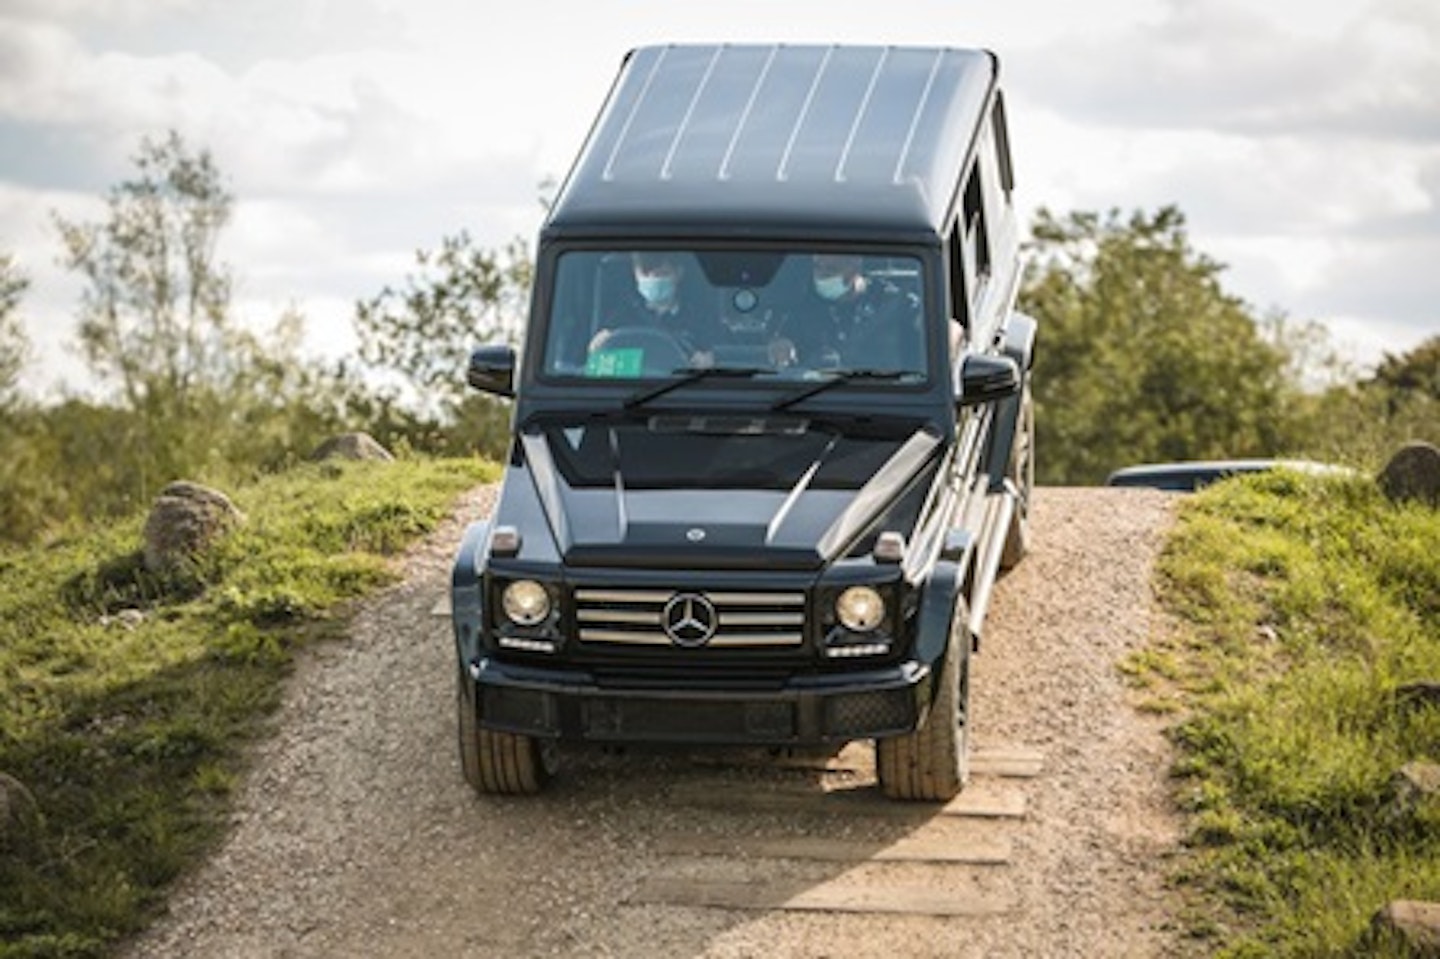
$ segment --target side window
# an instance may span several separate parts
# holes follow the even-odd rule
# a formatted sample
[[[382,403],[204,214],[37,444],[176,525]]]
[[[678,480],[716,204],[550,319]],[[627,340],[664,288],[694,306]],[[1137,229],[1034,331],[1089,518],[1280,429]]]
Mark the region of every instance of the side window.
[[[991,253],[983,200],[981,177],[981,166],[977,161],[967,176],[964,192],[962,212],[967,259],[973,258],[974,269],[970,276],[977,284],[991,273]]]
[[[947,262],[949,286],[949,317],[963,326],[969,323],[969,312],[967,292],[970,286],[967,277],[968,270],[966,264],[964,236],[957,217],[951,228],[947,244]]]
[[[997,93],[992,113],[992,124],[997,165],[999,170],[1001,186],[1008,202],[1014,187],[1014,178],[1003,96]]]

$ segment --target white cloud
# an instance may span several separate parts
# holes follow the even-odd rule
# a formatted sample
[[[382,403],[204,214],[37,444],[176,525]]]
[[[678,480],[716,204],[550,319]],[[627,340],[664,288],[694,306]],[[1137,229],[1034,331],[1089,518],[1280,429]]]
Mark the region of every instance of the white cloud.
[[[1195,3],[1172,0],[1161,19],[1054,45],[1033,62],[1027,85],[1068,116],[1107,124],[1180,129],[1226,129],[1260,135],[1304,132],[1332,136],[1431,138],[1440,132],[1440,103],[1432,93],[1440,84],[1440,24],[1434,14],[1409,5],[1361,3],[1350,0],[1295,9],[1290,4],[1241,6],[1230,2]]]

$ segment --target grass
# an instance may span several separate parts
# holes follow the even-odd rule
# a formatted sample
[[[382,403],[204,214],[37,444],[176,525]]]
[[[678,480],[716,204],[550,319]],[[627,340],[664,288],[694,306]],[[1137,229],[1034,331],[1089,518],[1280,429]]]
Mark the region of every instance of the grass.
[[[1440,762],[1440,709],[1403,705],[1395,691],[1406,682],[1440,679],[1440,510],[1391,504],[1365,479],[1324,479],[1279,472],[1227,481],[1187,500],[1160,562],[1162,600],[1180,619],[1181,629],[1125,664],[1127,675],[1145,690],[1147,709],[1176,713],[1177,788],[1190,818],[1188,851],[1178,880],[1200,898],[1192,930],[1222,957],[1398,955],[1366,935],[1371,915],[1393,898],[1440,900],[1440,800],[1397,803],[1391,777],[1412,761]]]
[[[243,771],[243,745],[265,727],[296,649],[308,641],[342,635],[345,604],[394,578],[391,557],[442,519],[458,492],[495,475],[477,461],[401,460],[385,464],[329,463],[303,467],[235,492],[233,497],[248,519],[190,570],[165,577],[146,572],[139,552],[143,517],[43,548],[0,554],[0,771],[18,779],[34,797],[39,813],[0,844],[0,958],[102,956],[151,919],[169,884],[202,856],[219,836],[234,785]]]

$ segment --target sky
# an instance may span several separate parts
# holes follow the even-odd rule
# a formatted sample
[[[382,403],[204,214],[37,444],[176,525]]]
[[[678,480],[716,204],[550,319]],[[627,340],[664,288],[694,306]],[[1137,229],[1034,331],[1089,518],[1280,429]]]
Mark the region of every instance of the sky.
[[[944,45],[989,48],[1001,57],[1021,213],[1181,208],[1195,248],[1227,266],[1221,282],[1257,312],[1325,324],[1333,344],[1362,369],[1440,332],[1440,5],[1431,0],[1010,0],[1004,3],[963,0],[734,0],[705,4],[672,0],[483,0],[0,0],[0,254],[10,253],[32,284],[20,308],[36,354],[22,382],[39,395],[87,391],[87,373],[73,346],[81,284],[61,267],[56,214],[72,221],[101,221],[108,189],[130,176],[141,139],[178,131],[189,146],[210,150],[236,201],[219,253],[236,278],[234,307],[243,322],[266,328],[291,308],[307,317],[306,351],[334,359],[354,350],[353,305],[414,272],[414,253],[465,229],[486,249],[533,237],[540,226],[543,184],[563,178],[628,49],[646,43],[752,41]]]

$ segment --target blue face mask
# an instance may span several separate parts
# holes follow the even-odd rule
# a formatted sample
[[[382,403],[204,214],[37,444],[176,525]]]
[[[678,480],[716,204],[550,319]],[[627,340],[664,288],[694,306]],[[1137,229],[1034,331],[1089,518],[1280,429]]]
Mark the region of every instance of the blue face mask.
[[[828,276],[816,277],[814,281],[814,287],[817,294],[822,298],[829,301],[836,301],[845,295],[849,288],[846,278],[842,275],[832,275]]]
[[[639,275],[636,280],[638,293],[652,306],[667,304],[674,300],[677,286],[676,277],[669,275]]]

